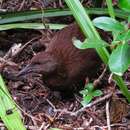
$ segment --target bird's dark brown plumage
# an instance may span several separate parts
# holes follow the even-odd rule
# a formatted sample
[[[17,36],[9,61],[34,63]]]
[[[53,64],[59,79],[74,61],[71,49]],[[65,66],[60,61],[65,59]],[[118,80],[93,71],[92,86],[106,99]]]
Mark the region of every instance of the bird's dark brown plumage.
[[[83,42],[84,38],[84,37],[77,24],[72,24],[68,26],[57,32],[56,34],[52,39],[47,49],[43,52],[38,53],[37,55],[32,58],[30,64],[22,70],[19,74],[20,75],[25,75],[32,72],[37,73],[41,73],[43,77],[43,81],[45,85],[53,90],[58,90],[63,91],[67,90],[67,91],[76,89],[76,84],[83,81],[87,77],[91,77],[95,75],[96,75],[96,70],[99,69],[99,65],[101,64],[101,61],[94,49],[80,50],[75,47],[72,42],[72,38],[75,37]]]

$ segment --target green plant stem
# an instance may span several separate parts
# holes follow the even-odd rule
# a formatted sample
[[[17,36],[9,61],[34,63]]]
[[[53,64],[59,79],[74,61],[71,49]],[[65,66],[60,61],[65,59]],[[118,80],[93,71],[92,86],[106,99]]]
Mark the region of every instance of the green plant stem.
[[[66,3],[72,12],[77,22],[83,31],[83,33],[84,33],[86,37],[100,39],[100,37],[98,33],[94,27],[90,19],[82,5],[79,0],[65,0]],[[116,77],[114,78],[117,84],[120,88],[124,96],[126,96],[127,99],[130,103],[130,94],[127,88],[127,87],[121,77],[120,77],[116,75],[113,75]],[[109,54],[107,50],[105,49],[107,48],[99,48],[101,49],[96,49],[97,52],[105,64],[107,64],[109,58]]]
[[[114,79],[116,83],[119,87],[123,94],[128,100],[130,103],[130,91],[129,93],[128,89],[123,80],[122,77],[119,76],[114,74],[113,76],[113,80]]]
[[[108,11],[110,16],[115,19],[115,15],[114,10],[112,3],[112,0],[106,0],[107,5],[108,7]]]

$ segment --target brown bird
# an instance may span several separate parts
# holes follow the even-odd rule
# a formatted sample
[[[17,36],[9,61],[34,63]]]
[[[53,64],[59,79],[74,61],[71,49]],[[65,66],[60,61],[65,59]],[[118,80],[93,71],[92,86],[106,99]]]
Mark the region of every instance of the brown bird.
[[[94,49],[90,49],[82,50],[78,49],[74,46],[72,42],[72,38],[75,37],[81,40],[82,41],[84,40],[84,36],[77,24],[75,24],[75,23],[68,26],[57,32],[55,36],[52,39],[48,47],[47,48],[44,52],[40,52],[32,58],[30,64],[25,67],[24,69],[19,72],[19,76],[26,75],[29,73],[38,73],[42,74],[44,85],[48,87],[53,90],[63,91],[75,91],[79,87],[81,88],[78,83],[82,83],[82,88],[86,77],[90,78],[95,76],[97,71],[97,70],[101,64],[101,61],[96,52]]]

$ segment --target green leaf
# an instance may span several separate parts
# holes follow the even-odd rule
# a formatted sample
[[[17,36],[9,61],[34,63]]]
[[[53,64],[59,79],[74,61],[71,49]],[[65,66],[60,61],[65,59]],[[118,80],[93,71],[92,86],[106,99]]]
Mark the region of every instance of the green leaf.
[[[87,40],[86,38],[84,42],[81,42],[81,41],[77,39],[73,39],[73,42],[76,47],[80,49],[94,48],[98,48],[105,47],[109,46],[109,44],[102,40],[98,39],[92,39],[88,38]]]
[[[111,71],[116,74],[120,76],[122,76],[125,71],[127,70],[130,63],[130,45],[129,45],[126,43],[124,44],[117,45],[119,46],[114,50],[113,51],[110,57],[109,62],[109,66]]]
[[[82,102],[80,103],[84,106],[85,106],[91,102],[93,97],[92,95],[88,95],[84,97]]]
[[[85,85],[85,88],[89,91],[87,92],[92,92],[94,89],[94,87],[92,83],[89,83]]]
[[[93,93],[93,95],[94,97],[99,96],[101,96],[103,94],[101,90],[95,90]]]
[[[127,30],[129,31],[119,34],[115,40],[116,41],[125,41],[126,42],[130,40],[130,30]]]
[[[124,10],[127,11],[129,11],[130,13],[130,0],[119,0],[119,7]]]
[[[125,29],[124,25],[112,18],[108,17],[98,17],[93,20],[93,24],[98,28],[102,29],[106,31],[121,32],[125,30]]]
[[[88,93],[88,90],[86,89],[83,90],[82,89],[79,93],[83,95],[84,98]]]

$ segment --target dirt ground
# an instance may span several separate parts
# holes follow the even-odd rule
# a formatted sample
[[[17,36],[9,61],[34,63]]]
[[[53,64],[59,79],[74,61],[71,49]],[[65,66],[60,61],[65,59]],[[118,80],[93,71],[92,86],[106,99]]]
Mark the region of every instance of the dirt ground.
[[[130,130],[130,115],[129,111],[130,107],[120,91],[113,81],[110,83],[108,83],[108,79],[110,76],[109,72],[106,72],[104,77],[101,81],[102,86],[99,86],[103,93],[101,97],[94,98],[89,107],[83,108],[81,104],[82,97],[77,93],[73,98],[65,99],[61,97],[59,92],[55,92],[51,91],[42,84],[42,80],[38,77],[33,78],[31,74],[27,81],[18,80],[15,76],[23,67],[27,65],[32,57],[37,53],[41,51],[44,51],[50,40],[55,35],[55,31],[49,30],[30,30],[14,29],[16,30],[0,31],[0,70],[5,80],[9,90],[13,98],[17,103],[20,107],[22,112],[24,124],[25,124],[28,130],[49,130],[49,128],[59,128],[65,130],[107,130],[108,128],[107,120],[111,119],[111,126],[112,130]],[[31,10],[31,9],[52,8],[62,8],[66,7],[65,3],[61,0],[7,0],[2,0],[0,4],[1,11],[5,11],[9,12]],[[74,19],[71,17],[66,17],[62,18],[58,18],[60,23],[72,23]],[[124,74],[124,80],[130,88],[130,74],[129,70]],[[93,4],[91,0],[83,0],[83,4],[88,7],[93,7]],[[49,19],[56,23],[57,19],[53,18]],[[103,70],[102,65],[99,74],[100,75]],[[45,43],[41,48],[41,41]]]

